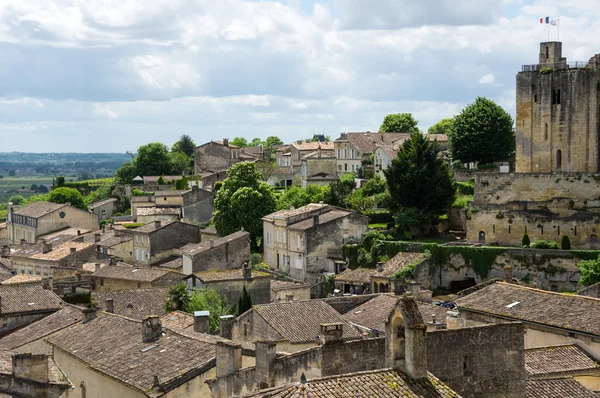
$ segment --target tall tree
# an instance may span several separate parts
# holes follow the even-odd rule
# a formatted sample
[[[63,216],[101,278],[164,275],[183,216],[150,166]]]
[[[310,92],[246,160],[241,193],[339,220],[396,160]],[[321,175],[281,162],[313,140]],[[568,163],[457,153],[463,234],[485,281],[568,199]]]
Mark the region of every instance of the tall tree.
[[[450,146],[453,158],[464,163],[473,162],[487,164],[510,157],[515,152],[515,134],[512,117],[505,110],[489,99],[482,97],[478,97],[473,104],[467,106],[460,114],[455,117],[453,126],[449,135]]]
[[[429,141],[425,135],[416,132],[411,134],[410,138],[398,149],[397,156],[384,172],[392,199],[392,212],[407,208],[415,208],[432,221],[439,216],[446,213],[454,202],[456,193],[456,184],[447,163],[438,157],[438,146],[436,142]]]
[[[172,152],[182,152],[193,159],[196,145],[192,139],[189,135],[183,134],[178,141],[174,143],[171,149]]]
[[[385,117],[379,130],[381,132],[392,132],[409,133],[418,132],[418,121],[413,118],[412,114],[408,113],[400,113],[396,114],[390,114]]]
[[[153,176],[165,174],[170,174],[173,170],[171,159],[168,147],[161,143],[155,142],[140,146],[138,150],[137,156],[134,161],[138,174],[142,176]]]
[[[242,137],[235,137],[231,142],[232,144],[237,146],[240,147],[244,147],[248,146],[248,143],[246,138]]]
[[[185,311],[191,313],[198,311],[209,311],[209,327],[211,333],[220,328],[220,317],[223,316],[232,314],[234,308],[231,307],[224,297],[212,289],[207,288],[205,289],[195,290],[190,294],[189,299],[185,307]]]
[[[130,184],[134,178],[138,175],[136,166],[131,162],[126,162],[120,167],[116,170],[115,175],[115,183],[120,184]],[[57,181],[58,184],[58,178]]]
[[[254,147],[258,146],[262,146],[263,144],[262,140],[259,138],[254,138],[249,144],[249,146],[254,146]]]
[[[448,135],[451,131],[454,122],[454,118],[445,118],[428,128],[428,134],[441,134]]]
[[[182,151],[175,152],[171,151],[171,161],[174,169],[177,173],[181,173],[181,175],[185,175],[189,173],[191,164],[192,164],[191,159],[187,154]]]
[[[283,145],[283,141],[278,137],[274,136],[270,136],[266,138],[264,145],[264,147],[270,149],[273,153],[275,146],[282,145]]]
[[[579,283],[584,286],[588,286],[600,282],[600,255],[597,259],[581,261],[578,265],[581,273],[581,277]]]
[[[255,163],[247,162],[243,162],[233,165],[228,172],[228,178],[223,183],[216,195],[215,200],[213,219],[216,229],[220,236],[224,236],[240,230],[242,228],[250,233],[252,240],[252,246],[256,251],[259,247],[259,240],[263,234],[263,226],[262,217],[275,211],[276,203],[272,188],[266,183],[261,181],[261,174],[257,171]]]
[[[352,192],[356,187],[353,173],[349,173],[341,176],[339,181],[335,181],[334,183],[330,184],[330,189],[327,201],[327,203],[336,206],[346,206],[345,200]]]
[[[87,209],[84,198],[81,194],[77,189],[64,187],[60,187],[55,189],[50,192],[49,197],[49,202],[60,203],[70,203],[72,206],[83,209]]]

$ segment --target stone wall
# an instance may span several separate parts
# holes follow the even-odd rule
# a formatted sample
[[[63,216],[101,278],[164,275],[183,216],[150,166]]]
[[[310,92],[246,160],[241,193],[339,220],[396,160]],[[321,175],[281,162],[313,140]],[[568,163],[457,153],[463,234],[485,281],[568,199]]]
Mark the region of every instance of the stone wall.
[[[206,225],[210,222],[214,208],[214,193],[203,189],[193,188],[192,190],[184,194],[183,197],[184,201],[182,209],[182,221],[202,226]]]
[[[209,282],[205,285],[225,297],[229,305],[236,305],[243,292],[243,288],[245,287],[252,300],[252,305],[261,304],[265,304],[270,302],[270,278],[264,277],[258,277],[260,278],[242,279],[235,280],[213,281]]]
[[[211,141],[212,142],[207,143],[196,148],[194,157],[195,171],[198,174],[207,170],[214,171],[219,171],[228,169],[233,164],[240,159],[231,159],[230,149],[228,146],[216,143]]]
[[[248,262],[250,258],[250,238],[249,234],[247,236],[224,244],[196,255],[192,260],[192,272],[198,272],[210,270],[225,270],[241,268],[243,263]],[[184,253],[184,264],[188,256]]]
[[[150,235],[150,249],[152,258],[156,259],[160,253],[168,252],[174,249],[180,248],[189,243],[200,243],[200,232],[198,227],[194,225],[179,222],[175,222],[157,230]]]
[[[524,359],[524,326],[519,323],[507,323],[487,326],[471,327],[462,329],[434,331],[427,333],[428,370],[463,397],[467,398],[524,397],[526,375]]]
[[[41,319],[53,313],[55,311],[40,311],[40,312],[20,314],[4,314],[0,315],[0,337],[5,335],[14,330],[22,327],[36,321]]]

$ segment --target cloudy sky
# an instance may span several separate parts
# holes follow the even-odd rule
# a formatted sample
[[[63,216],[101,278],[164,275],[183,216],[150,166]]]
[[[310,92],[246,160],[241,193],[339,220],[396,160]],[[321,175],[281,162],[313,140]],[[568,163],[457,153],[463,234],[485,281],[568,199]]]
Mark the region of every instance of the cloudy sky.
[[[336,138],[344,131],[376,131],[386,113],[412,112],[423,130],[442,118],[454,115],[478,96],[490,97],[514,115],[515,76],[522,64],[536,63],[540,42],[548,39],[548,26],[538,24],[541,17],[561,18],[560,31],[564,54],[570,61],[587,60],[600,49],[600,10],[595,0],[551,0],[541,1],[495,0],[333,0],[318,2],[304,0],[270,1],[210,0],[0,0],[0,151],[63,152],[118,152],[136,149],[139,145],[158,140],[170,145],[182,134],[190,134],[197,144],[225,137],[244,136],[249,139],[276,135],[287,141],[321,132]],[[556,27],[550,37],[556,39]]]

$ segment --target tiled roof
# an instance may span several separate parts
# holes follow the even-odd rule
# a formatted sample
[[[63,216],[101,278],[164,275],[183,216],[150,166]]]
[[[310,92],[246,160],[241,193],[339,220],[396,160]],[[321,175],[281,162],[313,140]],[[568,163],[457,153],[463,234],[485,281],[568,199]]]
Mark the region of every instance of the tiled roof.
[[[395,308],[398,298],[392,295],[386,294],[382,294],[355,308],[341,316],[347,322],[376,330],[381,333],[385,333],[385,326],[384,322],[388,319],[389,315]],[[446,314],[447,310],[438,306],[422,302],[417,302],[417,306],[422,318],[424,322],[432,322],[434,317],[437,323],[445,323]]]
[[[199,242],[201,243],[187,244],[181,248],[182,252],[194,256],[207,251],[212,250],[210,246],[210,241]],[[227,243],[240,239],[249,239],[250,234],[246,231],[239,231],[232,234],[214,240],[214,248],[216,248]]]
[[[40,284],[42,280],[42,276],[23,274],[18,274],[20,275],[15,275],[1,282],[2,285],[21,284],[36,284],[34,283]]]
[[[181,215],[181,207],[138,207],[136,210],[136,216],[162,215]]]
[[[320,148],[323,150],[333,150],[334,148],[334,143],[332,142],[304,142],[299,144],[295,142],[291,144],[291,145],[300,151],[312,151],[317,150]]]
[[[93,243],[79,242],[66,242],[57,247],[53,247],[52,250],[46,253],[40,252],[30,256],[28,258],[40,260],[53,261],[57,261],[63,259],[71,254],[71,248],[75,248],[77,252],[87,249],[95,245]]]
[[[319,210],[324,208],[330,205],[318,203],[312,203],[307,205],[300,207],[296,209],[284,210],[280,210],[276,212],[270,214],[263,217],[263,219],[272,220],[276,218],[280,218],[285,219],[292,217]]]
[[[161,316],[166,313],[165,308],[165,298],[168,288],[155,288],[151,289],[138,289],[104,292],[96,291],[92,292],[92,297],[100,309],[107,310],[106,299],[113,299],[114,313],[120,315],[139,320],[150,315],[154,315]],[[131,305],[130,309],[127,307]]]
[[[589,297],[600,298],[600,282],[599,282],[584,288],[578,291],[578,295],[587,296]]]
[[[109,237],[98,242],[96,244],[103,248],[109,248],[122,243],[130,241],[134,238],[129,234],[125,235],[125,234],[121,236],[117,236]]]
[[[0,339],[0,349],[14,350],[19,347],[42,338],[50,334],[67,327],[82,320],[83,316],[82,311],[77,307],[70,305],[66,305],[65,307],[43,318]]]
[[[339,210],[332,210],[327,212],[320,214],[318,220],[319,225],[325,224],[338,219],[343,218],[353,213],[349,211]],[[289,225],[289,229],[298,230],[306,230],[312,228],[314,225],[314,221],[313,217],[309,217],[311,218]]]
[[[346,133],[346,139],[357,149],[361,152],[361,155],[367,155],[374,152],[377,144],[384,145],[388,145],[403,138],[407,138],[411,135],[408,133],[389,133],[367,132],[356,132],[354,133]],[[341,137],[335,141],[344,141],[343,137]]]
[[[335,276],[335,281],[339,282],[356,283],[369,283],[372,277],[381,278],[391,278],[394,274],[408,265],[417,261],[425,260],[423,253],[401,252],[383,264],[383,269],[380,273],[376,268],[358,268],[353,270],[348,269]]]
[[[38,218],[48,213],[56,210],[68,205],[64,204],[61,204],[50,202],[39,201],[18,208],[14,208],[14,214],[27,216],[35,218]]]
[[[388,368],[374,371],[359,372],[308,380],[307,384],[297,383],[247,395],[247,397],[276,398],[307,398],[311,397],[326,398],[350,398],[357,397],[397,398],[401,397],[412,398],[459,398],[461,397],[429,372],[427,379],[411,379],[405,374]]]
[[[132,267],[120,262],[120,265],[114,266],[106,266],[95,272],[91,276],[112,279],[116,279],[129,280],[143,282],[151,282],[173,271],[162,269],[139,267]]]
[[[528,377],[536,377],[562,374],[563,375],[588,371],[594,371],[600,374],[600,365],[590,357],[576,345],[562,345],[560,346],[554,346],[529,349],[525,350],[525,366]]]
[[[115,198],[111,198],[104,200],[93,203],[89,205],[88,204],[88,209],[92,209],[117,201],[117,199]]]
[[[3,272],[10,273],[12,270],[12,266],[10,258],[6,258],[0,257],[0,273],[5,273]]]
[[[552,397],[569,398],[598,398],[598,395],[589,390],[577,381],[571,378],[556,378],[552,379],[532,380],[527,380],[525,398],[548,398]]]
[[[371,274],[375,271],[376,273],[376,269],[368,268],[364,268],[360,267],[355,269],[347,269],[334,277],[335,281],[338,282],[354,283],[365,284],[370,283]]]
[[[47,357],[48,377],[48,382],[51,384],[63,384],[65,387],[70,385],[66,377],[58,367],[52,357]],[[13,368],[13,363],[12,359],[13,351],[4,350],[0,352],[0,374],[12,376]],[[4,394],[0,393],[0,398],[10,397],[11,398],[16,398],[30,395],[20,395]]]
[[[156,197],[163,196],[181,196],[186,193],[190,191],[188,190],[158,190],[160,191],[156,191],[154,196]]]
[[[183,258],[181,257],[169,257],[165,259],[167,261],[160,261],[153,264],[151,265],[154,267],[164,268],[165,269],[178,270],[182,269],[183,265]]]
[[[194,275],[201,279],[202,281],[207,282],[220,281],[233,280],[237,280],[244,279],[243,275],[243,271],[242,267],[237,269],[227,270],[212,270],[194,273]],[[266,278],[270,277],[270,274],[263,272],[252,270],[251,271],[252,278]]]
[[[460,309],[480,312],[501,317],[546,325],[593,335],[600,336],[600,299],[545,291],[502,282],[497,282],[456,300],[456,304]]]
[[[192,314],[186,313],[182,311],[174,311],[161,316],[161,322],[164,327],[172,329],[182,329],[184,330],[189,329],[193,330],[194,322],[194,317]]]
[[[1,308],[0,313],[5,314],[34,312],[41,311],[52,311],[61,309],[63,304],[62,300],[52,291],[44,288],[40,285],[26,284],[20,284],[16,285],[0,285],[0,298]]]
[[[163,336],[153,342],[145,343],[142,339],[142,327],[141,322],[102,312],[89,322],[77,324],[51,335],[46,340],[55,347],[70,354],[86,364],[91,368],[119,381],[124,384],[147,394],[152,390],[154,378],[156,375],[162,388],[168,391],[178,385],[175,379],[198,375],[212,367],[211,362],[215,357],[215,345],[199,341],[167,329],[163,329]],[[173,385],[168,383],[174,381]]]
[[[171,220],[169,221],[161,221],[160,225],[157,227],[156,223],[153,221],[135,229],[134,231],[137,232],[150,233],[162,228],[163,228],[177,221]]]
[[[301,282],[296,282],[277,280],[272,280],[270,286],[271,290],[275,291],[275,292],[283,290],[302,288],[306,288],[310,286],[306,284]]]
[[[320,325],[328,323],[344,323],[343,337],[346,339],[359,338],[360,334],[343,320],[340,314],[332,307],[321,300],[306,300],[304,301],[298,301],[275,303],[254,306],[251,310],[262,317],[267,323],[281,335],[282,339],[290,341],[292,343],[306,343],[315,341],[320,332]]]

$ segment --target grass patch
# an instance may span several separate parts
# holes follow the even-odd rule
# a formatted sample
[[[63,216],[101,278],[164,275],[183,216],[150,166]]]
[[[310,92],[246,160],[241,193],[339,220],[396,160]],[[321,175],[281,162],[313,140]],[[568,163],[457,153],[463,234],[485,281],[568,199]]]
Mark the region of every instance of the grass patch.
[[[388,223],[373,223],[368,225],[369,229],[387,229],[387,227]]]

